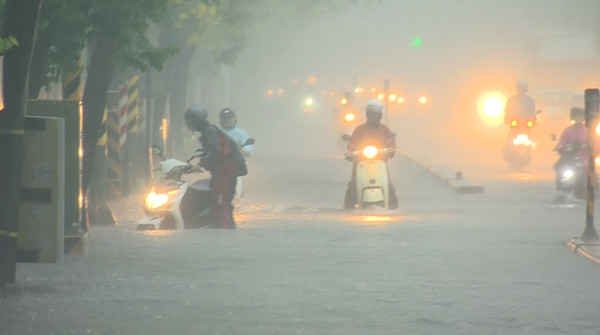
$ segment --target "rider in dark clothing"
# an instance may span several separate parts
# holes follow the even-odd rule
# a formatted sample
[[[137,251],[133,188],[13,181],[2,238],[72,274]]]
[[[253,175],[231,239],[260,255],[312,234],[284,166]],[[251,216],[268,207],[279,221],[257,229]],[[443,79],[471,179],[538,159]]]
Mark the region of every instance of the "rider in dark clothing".
[[[226,135],[216,126],[207,121],[208,111],[204,105],[200,104],[194,104],[188,108],[184,116],[187,125],[190,130],[201,132],[200,141],[204,151],[204,155],[199,164],[211,173],[211,178],[210,184],[211,188],[211,209],[213,214],[214,222],[216,228],[222,228],[235,229],[236,225],[233,215],[233,205],[232,203],[236,185],[237,176],[246,173],[239,170],[245,168],[245,161],[236,144],[230,137]]]
[[[386,125],[380,123],[383,112],[383,104],[374,98],[366,105],[366,113],[367,121],[356,128],[351,135],[347,147],[348,151],[352,151],[359,150],[368,145],[372,145],[378,148],[386,148],[396,149],[396,144],[391,131]],[[354,209],[357,201],[356,176],[357,161],[354,160],[351,178],[346,191],[344,205],[344,209]],[[394,186],[390,180],[388,185],[389,193],[389,209],[395,209],[398,207],[398,201]],[[393,150],[388,156],[390,159],[394,156]]]

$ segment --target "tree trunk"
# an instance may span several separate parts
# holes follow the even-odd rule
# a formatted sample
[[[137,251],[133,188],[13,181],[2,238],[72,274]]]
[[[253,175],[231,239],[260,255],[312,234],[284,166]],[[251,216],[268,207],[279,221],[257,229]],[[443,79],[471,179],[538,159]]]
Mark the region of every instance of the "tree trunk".
[[[174,156],[182,158],[189,156],[189,153],[182,152],[184,148],[182,133],[184,129],[184,113],[188,105],[187,96],[189,84],[189,75],[192,57],[194,53],[194,47],[182,47],[177,55],[171,61],[172,78],[177,80],[172,80],[169,86],[169,101],[170,109],[169,122],[170,126],[169,147],[175,148]]]
[[[6,283],[14,283],[16,279],[17,245],[19,214],[19,206],[21,191],[21,174],[23,154],[24,117],[26,113],[29,74],[32,57],[35,36],[42,0],[7,0],[5,4],[3,22],[2,37],[15,36],[20,45],[13,47],[4,54],[3,65],[3,85],[4,109],[0,114],[0,263],[0,298],[3,294],[2,286]]]
[[[83,122],[83,136],[82,140],[84,153],[82,167],[82,188],[85,196],[89,187],[92,174],[92,169],[94,165],[94,158],[100,133],[101,124],[104,111],[106,104],[108,89],[113,76],[115,65],[114,61],[116,54],[116,48],[114,40],[111,35],[107,33],[99,32],[97,37],[95,46],[91,52],[91,56],[85,88],[84,87],[83,102],[84,113]]]
[[[34,99],[38,98],[40,91],[44,84],[46,75],[48,70],[49,52],[55,32],[56,23],[52,20],[46,29],[37,34],[30,72],[28,94],[29,99]]]

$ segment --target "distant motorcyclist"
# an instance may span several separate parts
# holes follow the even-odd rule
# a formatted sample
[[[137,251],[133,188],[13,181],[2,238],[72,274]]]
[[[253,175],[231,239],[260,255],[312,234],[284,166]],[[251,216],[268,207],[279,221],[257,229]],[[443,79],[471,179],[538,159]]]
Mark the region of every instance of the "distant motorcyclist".
[[[219,114],[219,123],[222,131],[227,135],[234,139],[240,148],[242,153],[245,157],[249,157],[253,150],[253,144],[243,145],[250,137],[246,131],[238,126],[237,125],[237,116],[234,110],[228,107],[222,109]]]
[[[565,128],[561,134],[554,150],[558,152],[561,157],[554,167],[556,168],[561,164],[563,159],[569,152],[574,150],[586,167],[589,158],[588,131],[585,121],[585,110],[580,107],[573,107],[570,111],[570,116],[572,124]],[[595,156],[600,155],[600,142],[596,136],[594,144]]]
[[[190,106],[186,111],[184,115],[186,124],[190,130],[201,132],[200,141],[205,154],[201,157],[200,165],[210,172],[211,176],[210,187],[211,185],[211,210],[213,214],[215,228],[221,228],[236,229],[236,224],[233,215],[233,206],[232,202],[236,185],[237,176],[243,175],[247,173],[244,157],[240,152],[237,144],[228,136],[223,133],[219,128],[208,121],[208,110],[204,105],[196,103]]]
[[[537,118],[536,113],[535,101],[531,96],[527,94],[528,88],[528,83],[523,80],[518,80],[515,84],[516,94],[509,97],[504,110],[504,123],[509,125],[512,120],[517,120],[517,122],[523,124],[528,120],[535,122]]]
[[[576,149],[578,154],[581,156],[584,162],[587,160],[588,153],[587,150],[587,128],[585,124],[585,112],[583,108],[577,107],[573,107],[570,111],[571,124],[562,131],[558,142],[554,150],[560,154],[564,152],[567,147],[572,147]]]
[[[367,120],[365,123],[358,125],[351,135],[347,147],[348,151],[354,151],[359,150],[368,145],[372,145],[378,148],[389,148],[395,150],[396,146],[395,140],[392,137],[392,131],[385,125],[381,123],[384,106],[378,99],[372,99],[367,103],[365,112]],[[356,175],[357,162],[355,160],[353,167],[350,181],[345,194],[344,209],[354,209],[357,202]],[[389,209],[396,209],[398,206],[398,201],[395,189],[389,179]],[[391,159],[394,155],[393,151],[387,156]]]
[[[583,198],[585,195],[587,170],[587,166],[589,159],[588,130],[585,124],[585,112],[583,108],[577,107],[572,107],[570,113],[571,125],[565,128],[561,134],[558,142],[554,150],[559,154],[560,158],[554,165],[554,169],[556,173],[556,185],[558,190],[562,190],[561,183],[564,177],[562,170],[567,171],[574,168],[578,169],[576,183],[574,187],[574,195],[579,198]],[[596,152],[598,152],[598,148],[596,145]]]

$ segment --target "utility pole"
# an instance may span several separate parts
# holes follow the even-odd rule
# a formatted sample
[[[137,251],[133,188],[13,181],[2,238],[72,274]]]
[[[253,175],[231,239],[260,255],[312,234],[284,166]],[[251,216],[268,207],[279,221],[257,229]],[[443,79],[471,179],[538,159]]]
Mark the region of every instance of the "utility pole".
[[[582,241],[587,243],[599,241],[598,235],[594,226],[594,188],[596,183],[595,166],[595,154],[596,128],[598,124],[597,115],[598,117],[599,101],[599,89],[586,89],[584,93],[585,101],[585,120],[587,129],[588,149],[587,185],[586,194],[586,226],[581,238]]]
[[[389,96],[390,84],[390,80],[386,78],[384,81],[384,87],[385,113],[385,120],[386,126],[388,123],[388,117],[389,113],[388,106]]]

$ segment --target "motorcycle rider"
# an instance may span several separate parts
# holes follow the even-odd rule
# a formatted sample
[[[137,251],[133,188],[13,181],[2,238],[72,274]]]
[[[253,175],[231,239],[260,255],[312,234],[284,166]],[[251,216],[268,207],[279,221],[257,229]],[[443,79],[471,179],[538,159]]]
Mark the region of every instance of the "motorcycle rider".
[[[249,157],[253,150],[253,145],[249,144],[242,147],[243,144],[250,138],[247,132],[243,129],[237,126],[237,116],[234,110],[228,107],[221,109],[219,116],[219,123],[222,131],[236,141],[241,149],[242,154],[246,157]]]
[[[396,150],[396,145],[395,141],[392,137],[392,132],[389,127],[381,123],[384,106],[378,99],[372,99],[366,104],[365,112],[367,120],[365,123],[358,125],[351,135],[346,149],[351,152],[358,150],[367,145],[374,145],[379,148],[385,147]],[[358,162],[355,160],[353,163],[353,167],[350,181],[345,194],[344,209],[354,209],[357,201],[356,178],[356,170]],[[391,180],[389,180],[389,209],[396,209],[398,206],[398,199]],[[394,157],[394,150],[389,154],[389,158]]]
[[[190,130],[202,133],[199,139],[204,150],[204,154],[200,161],[200,165],[210,172],[211,176],[210,184],[211,188],[211,211],[213,214],[215,228],[235,229],[236,225],[233,214],[233,204],[232,204],[237,177],[247,173],[245,160],[234,140],[222,132],[219,128],[208,121],[208,110],[204,105],[197,103],[190,106],[186,111],[184,115],[186,124]]]
[[[507,101],[505,108],[504,123],[508,124],[513,120],[517,120],[518,123],[523,124],[528,120],[537,121],[535,102],[531,96],[527,94],[528,88],[528,83],[523,80],[518,80],[515,84],[516,94],[512,95]]]
[[[234,110],[228,107],[225,107],[219,113],[219,125],[224,133],[234,139],[240,148],[241,153],[247,158],[249,157],[253,150],[253,144],[248,144],[244,145],[249,138],[250,138],[247,132],[243,129],[237,126],[237,116]],[[239,176],[236,183],[235,194],[238,198],[243,198],[243,186],[242,188],[243,181]]]
[[[585,112],[583,108],[579,107],[573,107],[570,111],[571,124],[563,130],[561,134],[555,150],[560,153],[564,150],[566,146],[571,145],[575,146],[578,150],[578,154],[580,154],[585,161],[587,157],[587,128],[585,124]]]
[[[566,155],[564,155],[566,147],[570,146],[575,148],[584,165],[582,166],[587,167],[587,163],[589,158],[588,135],[588,130],[585,121],[585,110],[580,107],[573,107],[570,111],[571,124],[563,130],[559,138],[557,145],[554,150],[558,152],[561,156],[555,165],[555,169],[559,168],[563,161]],[[600,155],[600,142],[596,136],[594,146],[595,156]]]

